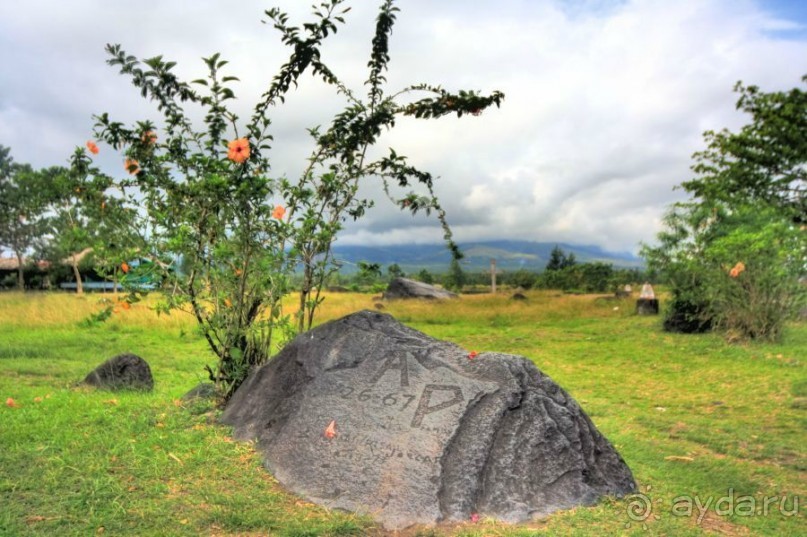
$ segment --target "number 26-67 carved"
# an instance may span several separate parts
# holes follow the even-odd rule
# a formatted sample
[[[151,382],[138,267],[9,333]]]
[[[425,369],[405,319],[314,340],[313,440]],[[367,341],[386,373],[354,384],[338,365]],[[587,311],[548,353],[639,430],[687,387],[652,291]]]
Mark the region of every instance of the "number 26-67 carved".
[[[418,398],[418,402],[410,427],[419,428],[425,417],[429,414],[440,411],[461,403],[464,399],[461,388],[455,385],[426,384],[423,389],[419,398],[415,395],[394,393],[380,394],[374,392],[370,389],[365,389],[355,394],[355,398],[361,402],[367,402],[372,400],[386,407],[395,408],[399,411],[405,411]],[[354,388],[350,387],[342,387],[338,394],[343,398],[349,398],[354,395]],[[441,402],[432,404],[433,395],[441,392],[446,392],[451,396],[446,399],[444,394]]]
[[[380,402],[385,406],[390,407],[397,407],[401,400],[403,403],[398,410],[405,410],[416,399],[416,395],[406,394],[390,393],[382,396],[373,392],[370,388],[360,391],[356,396],[357,401],[366,402],[374,398],[376,399],[380,398]],[[351,387],[344,387],[340,389],[339,394],[342,398],[348,398],[356,391]]]

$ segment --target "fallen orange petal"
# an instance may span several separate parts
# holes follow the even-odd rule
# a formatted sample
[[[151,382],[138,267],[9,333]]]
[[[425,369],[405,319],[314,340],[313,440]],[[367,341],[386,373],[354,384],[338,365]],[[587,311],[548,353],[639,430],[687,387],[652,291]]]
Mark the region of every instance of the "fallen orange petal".
[[[468,359],[473,359],[477,357],[479,353],[476,351],[471,351],[468,355]]]
[[[324,432],[324,436],[328,439],[332,439],[333,438],[337,435],[336,430],[336,424],[335,420],[332,420],[327,427]]]
[[[14,408],[19,406],[14,399],[9,397],[6,401],[6,405],[11,408]]]

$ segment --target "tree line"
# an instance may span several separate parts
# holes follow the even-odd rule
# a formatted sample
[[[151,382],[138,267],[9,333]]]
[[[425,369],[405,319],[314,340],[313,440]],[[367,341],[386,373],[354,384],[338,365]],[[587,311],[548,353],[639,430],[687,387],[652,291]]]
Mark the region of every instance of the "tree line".
[[[113,275],[118,274],[120,265],[134,255],[131,227],[126,224],[134,209],[124,207],[116,197],[99,195],[99,186],[82,181],[69,167],[57,166],[35,169],[29,164],[15,161],[8,147],[0,146],[0,246],[13,254],[17,262],[17,275],[14,283],[17,288],[25,289],[27,273],[29,277],[28,285],[41,285],[42,272],[33,261],[46,262],[48,277],[57,280],[71,277],[76,281],[78,291],[82,292],[82,272],[96,272],[100,275]]]
[[[573,293],[610,293],[623,289],[625,285],[640,283],[654,276],[639,268],[614,267],[612,263],[596,262],[579,263],[572,252],[566,252],[558,246],[554,246],[544,271],[522,269],[509,271],[502,270],[497,273],[497,283],[510,288],[533,289],[555,289]],[[456,292],[481,290],[489,288],[492,278],[488,271],[473,271],[462,268],[461,262],[452,260],[445,271],[430,271],[426,268],[416,269],[407,274],[396,262],[384,268],[379,263],[359,262],[357,271],[352,274],[334,274],[329,281],[330,287],[339,287],[353,291],[380,292],[395,277],[405,277],[429,284],[437,284]]]

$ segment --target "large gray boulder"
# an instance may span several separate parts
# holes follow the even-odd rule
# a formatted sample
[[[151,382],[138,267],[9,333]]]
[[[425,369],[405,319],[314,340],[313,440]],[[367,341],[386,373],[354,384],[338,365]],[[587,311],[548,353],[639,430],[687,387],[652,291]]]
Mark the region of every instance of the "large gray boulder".
[[[372,515],[389,529],[454,520],[467,520],[473,513],[516,523],[559,510],[595,503],[602,495],[624,495],[637,489],[630,469],[579,406],[565,391],[523,357],[496,353],[472,353],[409,328],[383,313],[364,311],[330,322],[298,337],[266,365],[254,370],[228,403],[221,421],[233,426],[236,439],[257,441],[268,469],[290,490],[321,505]]]
[[[111,358],[99,366],[85,377],[83,383],[103,389],[113,390],[133,390],[152,391],[154,383],[153,377],[148,363],[137,355],[126,353]]]
[[[389,284],[387,289],[382,295],[384,299],[402,299],[411,298],[440,299],[457,298],[456,294],[440,288],[421,282],[405,278],[395,278]]]

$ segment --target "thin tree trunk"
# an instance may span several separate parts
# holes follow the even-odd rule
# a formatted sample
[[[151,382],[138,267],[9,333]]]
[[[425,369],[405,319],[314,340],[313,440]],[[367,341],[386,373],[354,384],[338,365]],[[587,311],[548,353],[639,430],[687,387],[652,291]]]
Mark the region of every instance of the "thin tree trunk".
[[[83,294],[83,285],[80,273],[78,267],[78,263],[74,255],[71,259],[71,264],[76,281],[76,286],[77,284],[76,290],[77,294]]]
[[[24,276],[23,259],[21,254],[17,253],[18,267],[18,289],[23,292],[25,288]]]

